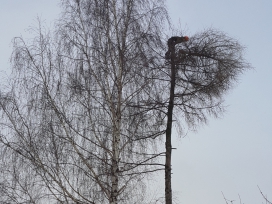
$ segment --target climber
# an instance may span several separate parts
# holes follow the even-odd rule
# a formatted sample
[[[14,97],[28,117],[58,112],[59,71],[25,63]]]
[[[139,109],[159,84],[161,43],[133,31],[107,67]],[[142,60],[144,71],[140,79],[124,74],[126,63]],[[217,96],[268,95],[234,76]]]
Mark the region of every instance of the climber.
[[[180,37],[178,36],[174,36],[170,38],[169,38],[167,42],[168,46],[168,51],[166,52],[165,57],[166,59],[170,59],[171,53],[171,46],[175,46],[177,44],[188,41],[189,39],[189,37],[188,36],[184,36]]]

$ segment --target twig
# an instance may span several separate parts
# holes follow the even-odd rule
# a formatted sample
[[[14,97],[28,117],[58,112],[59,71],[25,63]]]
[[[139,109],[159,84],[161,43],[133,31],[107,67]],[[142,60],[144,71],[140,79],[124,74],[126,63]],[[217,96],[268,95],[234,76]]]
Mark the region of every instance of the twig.
[[[258,187],[258,188],[261,194],[266,201],[266,203],[271,204],[272,204],[272,202],[268,200],[266,196],[264,195],[259,186]]]

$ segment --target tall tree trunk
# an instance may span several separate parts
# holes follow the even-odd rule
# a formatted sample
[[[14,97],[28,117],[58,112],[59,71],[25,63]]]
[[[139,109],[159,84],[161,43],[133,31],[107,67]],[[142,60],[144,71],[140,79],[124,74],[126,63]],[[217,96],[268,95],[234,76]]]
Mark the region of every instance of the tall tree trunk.
[[[170,92],[170,96],[168,106],[167,118],[166,139],[166,144],[165,142],[166,148],[166,153],[165,172],[165,203],[168,204],[172,204],[172,197],[171,178],[171,155],[172,151],[171,140],[172,124],[172,120],[174,104],[174,100],[175,80],[176,76],[175,63],[175,44],[170,44],[169,49],[171,56],[171,77]]]
[[[111,191],[110,204],[117,204],[118,198],[119,178],[119,153],[120,135],[120,123],[121,117],[120,108],[117,108],[116,115],[116,122],[114,122],[113,132],[113,136],[112,153],[113,154],[112,156],[111,179]]]
[[[111,182],[112,180],[110,204],[116,204],[118,203],[119,187],[119,173],[120,149],[119,149],[121,133],[121,123],[122,115],[121,111],[122,99],[122,75],[123,69],[122,65],[123,63],[123,59],[121,56],[120,65],[119,63],[120,66],[118,70],[116,82],[117,90],[115,94],[113,91],[112,95],[113,95],[111,103],[112,103],[112,112],[114,120],[113,121],[114,126],[113,127],[113,146],[112,153],[113,151],[112,162],[112,169]]]

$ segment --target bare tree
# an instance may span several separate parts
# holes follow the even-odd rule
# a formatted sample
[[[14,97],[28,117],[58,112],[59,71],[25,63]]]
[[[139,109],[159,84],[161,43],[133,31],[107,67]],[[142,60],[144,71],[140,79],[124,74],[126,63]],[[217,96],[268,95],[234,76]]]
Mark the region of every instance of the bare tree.
[[[12,56],[13,72],[9,90],[1,93],[0,107],[2,116],[1,123],[1,144],[5,147],[7,156],[14,155],[15,160],[11,162],[9,168],[4,168],[9,177],[0,181],[3,185],[3,202],[32,203],[134,203],[133,199],[137,198],[136,203],[142,202],[140,195],[144,195],[143,180],[146,173],[161,169],[165,166],[155,162],[160,155],[153,153],[157,138],[164,133],[163,122],[165,116],[157,109],[161,106],[158,102],[161,96],[157,94],[157,85],[153,79],[158,78],[158,67],[162,67],[162,61],[158,54],[163,52],[164,44],[160,37],[163,23],[167,15],[162,1],[138,0],[119,1],[115,0],[108,1],[66,0],[62,2],[64,10],[54,35],[44,31],[40,25],[36,31],[36,36],[30,44],[19,38],[14,39],[14,51]]]
[[[165,71],[166,74],[162,81],[169,81],[170,85],[167,113],[166,144],[165,181],[165,204],[172,204],[171,171],[171,159],[172,143],[171,145],[173,115],[180,123],[183,119],[189,126],[193,127],[200,123],[206,123],[208,115],[218,116],[223,110],[223,96],[231,87],[241,73],[251,67],[243,58],[243,48],[239,43],[222,32],[210,29],[199,33],[189,38],[187,36],[183,37],[174,36],[168,39],[168,50],[165,56],[167,65]],[[174,48],[177,44],[177,49]],[[176,111],[173,110],[176,106]]]

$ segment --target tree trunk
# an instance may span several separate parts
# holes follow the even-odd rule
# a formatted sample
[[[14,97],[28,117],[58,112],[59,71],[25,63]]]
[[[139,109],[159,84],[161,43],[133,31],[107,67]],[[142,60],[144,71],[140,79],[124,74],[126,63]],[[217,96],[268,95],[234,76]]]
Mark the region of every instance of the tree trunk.
[[[169,49],[171,56],[171,79],[170,92],[170,96],[168,106],[168,111],[167,115],[168,121],[167,119],[166,138],[166,144],[165,142],[166,148],[166,153],[165,172],[165,203],[168,204],[172,204],[172,197],[171,178],[171,156],[172,150],[171,141],[172,123],[172,119],[174,104],[174,96],[176,72],[175,67],[175,44],[170,44]]]

